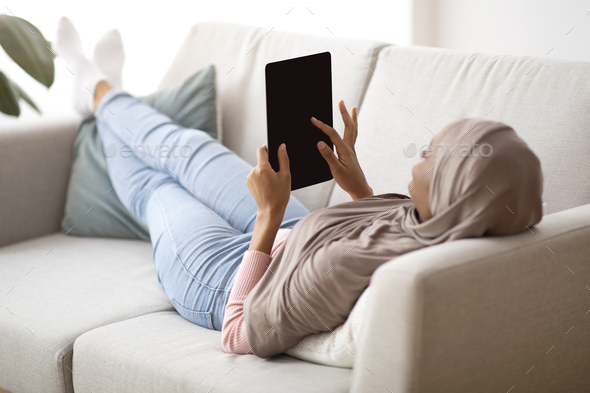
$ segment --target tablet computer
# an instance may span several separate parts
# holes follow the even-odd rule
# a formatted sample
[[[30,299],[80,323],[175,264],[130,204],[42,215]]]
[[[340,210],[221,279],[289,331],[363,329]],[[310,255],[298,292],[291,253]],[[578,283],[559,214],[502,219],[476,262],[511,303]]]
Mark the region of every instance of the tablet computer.
[[[333,127],[332,98],[331,55],[329,51],[315,54],[268,63],[265,67],[267,133],[267,148],[270,164],[275,171],[279,171],[278,148],[282,143],[286,144],[290,162],[291,180],[291,189],[295,190],[333,179],[329,166],[317,148],[317,144],[321,139],[333,150],[333,145],[328,136],[311,122],[312,116]]]

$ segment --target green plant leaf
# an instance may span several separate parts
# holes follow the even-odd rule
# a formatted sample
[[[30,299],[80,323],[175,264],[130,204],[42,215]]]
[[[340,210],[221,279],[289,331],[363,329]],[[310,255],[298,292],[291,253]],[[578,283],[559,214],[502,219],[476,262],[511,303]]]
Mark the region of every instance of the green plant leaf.
[[[37,107],[33,101],[26,93],[22,88],[13,81],[10,81],[12,85],[13,88],[19,97],[23,99],[25,101],[35,110],[40,114],[42,113],[38,107]]]
[[[53,58],[57,57],[53,51],[52,46],[52,45],[51,41],[47,40],[46,42],[47,42],[46,46],[49,51],[50,51],[51,55],[52,59]]]
[[[14,16],[4,14],[0,16],[0,43],[8,55],[25,71],[35,79],[47,87],[51,86],[54,80],[54,71],[53,55],[49,49],[47,41],[36,27],[24,19]]]
[[[17,94],[14,90],[12,86],[11,81],[6,77],[4,73],[0,71],[0,111],[6,114],[11,115],[17,117],[20,115],[20,109]]]

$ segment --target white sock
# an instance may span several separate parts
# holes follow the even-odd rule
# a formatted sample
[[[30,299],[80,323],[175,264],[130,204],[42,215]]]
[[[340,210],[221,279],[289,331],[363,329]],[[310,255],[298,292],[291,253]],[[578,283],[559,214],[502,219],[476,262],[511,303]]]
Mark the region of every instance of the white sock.
[[[112,29],[104,33],[94,48],[92,60],[98,67],[103,72],[109,77],[113,86],[121,88],[122,86],[122,71],[125,59],[124,49],[121,35],[118,29]]]
[[[105,80],[111,83],[111,80],[91,61],[84,54],[79,33],[70,20],[63,15],[58,22],[57,30],[55,38],[52,43],[52,47],[57,55],[63,58],[69,71],[73,74],[73,95],[72,100],[74,109],[84,116],[94,113],[94,95],[96,86],[101,80]]]

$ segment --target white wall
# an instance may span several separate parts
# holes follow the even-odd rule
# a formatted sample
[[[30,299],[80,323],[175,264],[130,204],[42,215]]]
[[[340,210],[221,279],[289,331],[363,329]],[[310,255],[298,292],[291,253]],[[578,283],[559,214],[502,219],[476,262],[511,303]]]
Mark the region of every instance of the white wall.
[[[204,1],[171,0],[155,3],[114,0],[83,2],[72,0],[0,0],[0,13],[13,14],[26,19],[38,27],[48,40],[53,40],[57,21],[61,15],[68,15],[79,29],[86,54],[90,56],[95,43],[106,29],[117,28],[122,32],[127,58],[124,70],[124,87],[134,95],[148,94],[154,90],[163,76],[191,26],[203,20],[217,20],[261,26],[270,29],[293,31],[329,36],[358,37],[381,40],[403,45],[414,44],[489,53],[525,55],[590,61],[590,0],[354,0],[323,0],[312,3],[260,0],[242,1],[236,0]],[[71,76],[61,58],[55,58],[56,78],[54,85],[48,90],[31,78],[10,60],[0,48],[0,69],[22,86],[34,99],[46,115],[72,113],[70,100]],[[21,119],[37,117],[36,113],[23,103]],[[0,122],[19,121],[0,113]]]
[[[554,58],[590,61],[590,1],[586,0],[415,0],[413,11],[413,44],[497,54],[527,55]]]
[[[86,55],[91,56],[94,45],[104,31],[117,27],[122,33],[127,58],[124,70],[124,88],[136,95],[150,94],[156,88],[192,25],[205,20],[217,20],[261,26],[269,29],[293,31],[327,36],[360,37],[410,45],[412,30],[411,25],[412,0],[391,0],[386,2],[378,0],[328,0],[305,3],[298,1],[238,0],[202,1],[171,0],[156,2],[109,0],[82,1],[76,0],[14,0],[0,1],[0,13],[12,14],[24,18],[38,27],[47,40],[53,40],[57,21],[62,14],[68,16],[79,29]],[[61,58],[55,58],[56,78],[54,84],[49,90],[35,81],[11,61],[4,51],[0,48],[0,69],[22,86],[44,111],[44,115],[57,115],[72,112],[70,103],[71,75],[65,68],[65,64]],[[25,104],[21,104],[21,119],[39,116]],[[17,121],[0,113],[0,122]]]

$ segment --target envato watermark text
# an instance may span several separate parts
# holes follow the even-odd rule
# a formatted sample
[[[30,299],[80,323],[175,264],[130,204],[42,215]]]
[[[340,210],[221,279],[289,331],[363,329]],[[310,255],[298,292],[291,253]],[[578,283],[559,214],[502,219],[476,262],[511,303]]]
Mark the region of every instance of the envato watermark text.
[[[152,149],[149,145],[139,144],[131,145],[125,144],[118,146],[114,142],[110,144],[105,148],[103,148],[103,153],[107,158],[111,158],[118,154],[123,158],[138,157],[144,158],[148,155],[153,158],[157,156],[164,158],[179,158],[177,157],[187,158],[191,156],[193,152],[193,147],[189,145],[177,145],[174,140],[172,146],[167,144],[157,145]]]
[[[414,142],[403,148],[403,153],[405,157],[410,158],[414,157],[418,151],[423,158],[427,158],[431,156],[435,158],[440,155],[444,156],[454,157],[457,155],[463,158],[468,157],[472,157],[476,158],[481,157],[487,158],[493,154],[493,146],[488,143],[477,144],[474,140],[472,144],[462,143],[464,144],[456,144],[453,146],[446,144],[422,145],[418,150]]]

